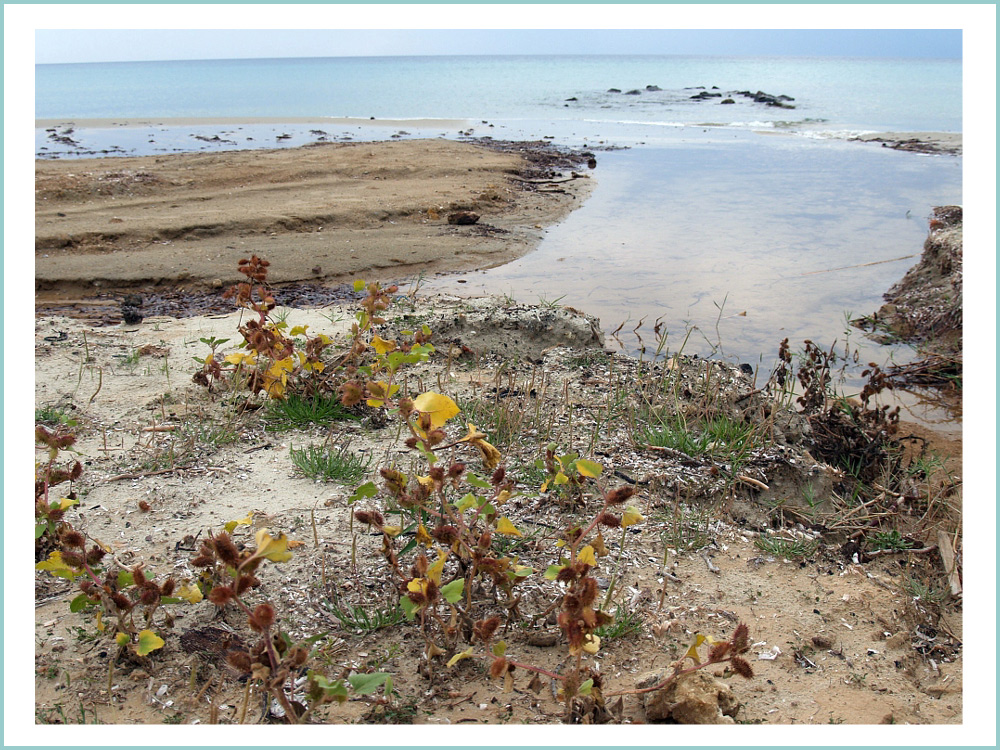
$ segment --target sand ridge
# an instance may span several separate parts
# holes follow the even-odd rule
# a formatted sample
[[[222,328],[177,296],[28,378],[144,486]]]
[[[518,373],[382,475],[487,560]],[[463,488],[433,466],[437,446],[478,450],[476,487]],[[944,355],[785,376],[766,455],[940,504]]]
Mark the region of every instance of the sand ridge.
[[[252,253],[274,259],[274,283],[305,281],[337,282],[377,269],[381,275],[481,268],[507,262],[535,248],[545,228],[561,219],[590,191],[587,169],[565,174],[565,167],[585,161],[537,160],[544,144],[509,151],[442,139],[364,143],[319,143],[301,148],[36,162],[36,293],[39,299],[82,296],[109,289],[172,287],[211,288],[232,282],[238,259]],[[448,214],[463,209],[480,215],[476,225],[449,225]]]

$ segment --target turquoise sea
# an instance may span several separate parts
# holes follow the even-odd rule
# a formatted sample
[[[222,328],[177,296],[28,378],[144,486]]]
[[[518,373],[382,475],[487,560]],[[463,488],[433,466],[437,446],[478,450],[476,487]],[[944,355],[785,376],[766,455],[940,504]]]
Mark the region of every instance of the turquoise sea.
[[[771,368],[780,340],[848,343],[864,361],[906,361],[914,355],[907,347],[878,347],[847,327],[845,318],[872,313],[881,305],[882,295],[916,260],[927,232],[927,216],[935,205],[962,204],[962,156],[906,153],[848,140],[853,135],[876,132],[962,131],[962,65],[961,61],[812,58],[673,57],[666,56],[340,58],[36,65],[36,118],[52,121],[36,129],[36,156],[42,158],[290,146],[315,141],[429,137],[535,139],[596,151],[595,189],[584,205],[547,233],[538,251],[500,268],[425,281],[424,290],[502,293],[526,302],[553,300],[598,314],[606,331],[638,329],[648,345],[655,320],[661,320],[676,346],[693,326],[686,350]],[[738,92],[769,93],[785,106],[768,106]],[[228,124],[196,124],[193,118],[232,118]],[[54,140],[74,122],[71,145]],[[916,417],[958,423],[931,410]],[[138,118],[150,120],[143,126],[121,123]],[[635,337],[623,344],[635,352]]]

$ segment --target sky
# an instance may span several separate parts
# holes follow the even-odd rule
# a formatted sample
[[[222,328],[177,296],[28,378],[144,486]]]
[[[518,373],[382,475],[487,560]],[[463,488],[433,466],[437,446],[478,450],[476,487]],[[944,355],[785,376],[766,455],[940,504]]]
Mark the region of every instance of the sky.
[[[962,31],[957,29],[731,29],[351,29],[38,29],[35,33],[35,60],[36,64],[149,60],[290,57],[503,54],[649,54],[825,56],[922,58],[962,58]]]

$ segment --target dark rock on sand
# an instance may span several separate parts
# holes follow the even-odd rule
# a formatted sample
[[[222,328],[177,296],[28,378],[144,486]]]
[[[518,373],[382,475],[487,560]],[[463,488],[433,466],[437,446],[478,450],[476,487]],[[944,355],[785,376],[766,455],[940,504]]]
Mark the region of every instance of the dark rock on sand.
[[[620,89],[616,88],[612,88],[608,89],[607,93],[622,93]]]
[[[449,224],[456,225],[472,225],[477,223],[481,217],[473,211],[457,211],[448,215],[447,220]]]
[[[143,315],[141,310],[143,302],[141,295],[137,294],[128,294],[124,296],[121,305],[121,311],[123,323],[127,325],[134,325],[140,323],[143,319]]]
[[[627,92],[626,91],[626,95],[641,95],[642,92],[638,89],[634,89]]]

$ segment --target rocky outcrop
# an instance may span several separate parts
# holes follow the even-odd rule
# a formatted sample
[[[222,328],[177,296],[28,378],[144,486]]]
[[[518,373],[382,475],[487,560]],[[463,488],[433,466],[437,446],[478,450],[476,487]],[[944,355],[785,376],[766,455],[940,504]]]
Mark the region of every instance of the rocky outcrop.
[[[787,104],[795,99],[786,95],[773,95],[758,90],[757,92],[743,91],[733,93],[752,99],[755,103],[762,103],[768,106],[789,109],[795,109],[794,105]]]
[[[641,695],[647,721],[652,723],[705,724],[733,724],[740,705],[729,685],[702,671],[698,671],[679,678],[660,690]],[[639,689],[653,686],[667,677],[669,673],[654,672],[643,677],[638,684]]]
[[[449,349],[457,356],[474,356],[491,353],[513,358],[536,360],[548,349],[559,346],[580,349],[603,349],[604,336],[598,319],[568,307],[541,306],[506,304],[495,298],[454,299],[442,298],[434,303],[435,312],[433,319],[425,321],[434,333],[433,342],[438,349],[446,354]],[[404,315],[403,325],[411,325]]]
[[[960,354],[962,349],[963,305],[962,262],[963,235],[962,210],[961,206],[943,206],[934,209],[929,224],[929,231],[919,262],[907,272],[901,281],[891,287],[884,297],[888,301],[867,321],[875,331],[918,344],[931,353]]]

